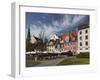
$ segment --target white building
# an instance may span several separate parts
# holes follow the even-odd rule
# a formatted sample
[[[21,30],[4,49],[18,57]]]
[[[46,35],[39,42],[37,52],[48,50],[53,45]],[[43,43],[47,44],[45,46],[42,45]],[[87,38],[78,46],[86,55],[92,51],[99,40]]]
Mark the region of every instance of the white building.
[[[33,44],[37,42],[37,41],[34,36],[31,36],[31,43]]]
[[[47,51],[50,53],[54,53],[55,51],[55,46],[49,46],[51,45],[47,46]]]
[[[55,34],[53,35],[51,35],[48,43],[47,50],[49,53],[54,53],[56,51],[55,44],[56,40],[59,39],[57,35]]]
[[[90,29],[88,25],[83,25],[79,27],[78,30],[78,53],[83,52],[84,53],[85,52],[89,52],[90,48]]]
[[[55,40],[59,39],[57,35],[55,34],[54,34],[50,36],[50,40]]]

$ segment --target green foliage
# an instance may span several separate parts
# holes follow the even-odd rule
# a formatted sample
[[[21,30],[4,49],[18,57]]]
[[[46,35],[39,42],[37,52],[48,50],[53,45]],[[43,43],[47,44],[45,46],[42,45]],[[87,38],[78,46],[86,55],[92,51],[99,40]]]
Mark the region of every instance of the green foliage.
[[[78,65],[85,64],[89,64],[89,58],[78,58],[75,56],[71,57],[69,57],[65,59],[61,62],[57,65]]]
[[[89,52],[84,52],[86,53],[81,53],[76,56],[78,58],[89,58],[90,54],[89,56]]]
[[[33,44],[32,45],[31,40],[32,39],[28,38],[26,40],[26,52],[31,51],[37,50],[38,51],[45,51],[46,49],[46,42],[42,42],[44,41],[41,39],[37,40],[37,42]]]
[[[29,34],[28,37],[26,38],[26,52],[28,52],[28,51],[34,51],[34,50],[37,50],[37,51],[45,51],[46,50],[46,46],[48,46],[46,45],[48,41],[47,38],[44,36],[44,33],[45,33],[44,30],[40,31],[40,33],[39,33],[39,37],[36,37],[34,36],[36,40],[36,43],[33,44],[31,43],[31,38],[30,38],[30,30],[29,30]],[[30,29],[30,28],[29,28]]]
[[[26,59],[26,67],[31,67],[35,66],[40,63],[39,61],[35,61],[31,59]]]
[[[31,41],[30,43],[30,38],[27,38],[26,41],[26,53],[28,51],[32,51],[33,50],[32,45]]]

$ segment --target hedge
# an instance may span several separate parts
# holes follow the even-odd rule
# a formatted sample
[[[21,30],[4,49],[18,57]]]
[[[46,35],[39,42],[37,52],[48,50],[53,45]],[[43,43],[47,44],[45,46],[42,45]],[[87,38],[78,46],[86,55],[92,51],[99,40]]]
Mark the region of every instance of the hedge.
[[[75,57],[80,58],[89,58],[90,56],[89,52],[86,52],[82,53],[82,52]]]

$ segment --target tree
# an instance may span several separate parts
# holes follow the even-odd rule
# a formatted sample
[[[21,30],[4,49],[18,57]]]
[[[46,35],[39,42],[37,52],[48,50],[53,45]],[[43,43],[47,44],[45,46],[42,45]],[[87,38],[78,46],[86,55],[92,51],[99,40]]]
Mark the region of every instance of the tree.
[[[31,39],[28,37],[26,39],[26,52],[31,51],[32,51],[33,48],[32,47]]]
[[[42,30],[41,30],[39,34],[39,41],[37,41],[37,48],[36,46],[37,50],[44,51],[46,50],[46,46],[47,40],[44,33],[46,32]]]

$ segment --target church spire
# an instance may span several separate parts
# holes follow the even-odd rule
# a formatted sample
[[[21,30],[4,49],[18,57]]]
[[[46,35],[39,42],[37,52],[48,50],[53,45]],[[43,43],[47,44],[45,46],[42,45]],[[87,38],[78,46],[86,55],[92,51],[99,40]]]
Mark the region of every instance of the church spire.
[[[28,33],[27,37],[30,38],[31,37],[30,34],[30,24],[28,27]]]

